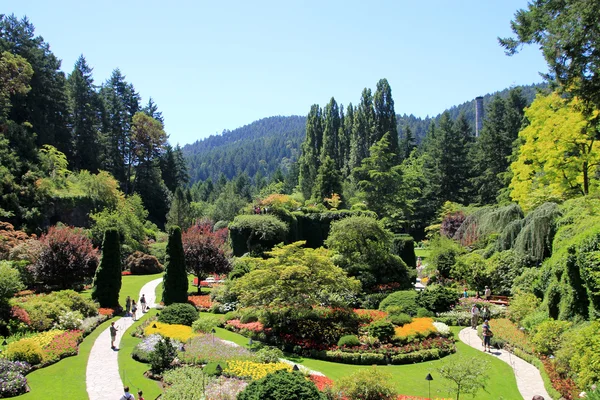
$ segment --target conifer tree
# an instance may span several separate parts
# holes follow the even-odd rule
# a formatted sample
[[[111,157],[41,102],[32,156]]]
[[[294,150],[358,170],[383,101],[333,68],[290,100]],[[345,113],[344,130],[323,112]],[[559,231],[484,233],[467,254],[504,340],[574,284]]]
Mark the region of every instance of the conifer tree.
[[[185,257],[182,242],[182,237],[181,230],[177,225],[170,229],[168,242],[166,250],[165,275],[163,281],[163,289],[162,300],[166,306],[175,303],[187,303],[187,295],[188,283],[185,262]]]
[[[349,165],[350,161],[350,155],[352,131],[354,120],[354,108],[351,102],[346,109],[346,115],[343,114],[343,109],[341,109],[342,125],[340,128],[339,141],[339,148],[338,153],[342,162],[341,169],[343,177],[347,177],[350,173]]]
[[[101,122],[100,113],[101,108],[100,99],[94,86],[92,75],[92,70],[87,63],[83,55],[81,55],[76,62],[73,71],[68,79],[69,106],[72,126],[72,135],[74,143],[74,159],[73,163],[75,169],[82,170],[87,170],[94,173],[98,171],[99,167]]]
[[[93,300],[98,302],[101,307],[113,308],[119,306],[119,294],[122,283],[121,264],[120,241],[119,232],[115,229],[107,229],[105,233],[102,248],[102,258],[100,264],[95,273],[91,296]]]
[[[370,89],[365,88],[362,93],[360,102],[355,111],[351,139],[350,152],[349,169],[352,170],[361,165],[363,159],[368,156],[369,148],[372,144],[371,142],[373,122],[374,120],[373,101]]]
[[[401,161],[408,159],[413,150],[417,147],[416,143],[416,139],[412,131],[409,126],[405,126],[404,130],[404,134],[402,138],[399,143],[399,157]]]
[[[320,167],[315,181],[315,185],[313,193],[313,197],[319,202],[323,202],[324,198],[329,197],[335,193],[340,195],[342,190],[341,183],[341,177],[338,169],[335,167],[335,162],[327,155]]]
[[[190,206],[190,202],[184,191],[181,187],[178,187],[175,192],[175,194],[171,203],[171,207],[167,215],[167,227],[178,226],[183,229],[187,229],[192,223],[192,212]]]

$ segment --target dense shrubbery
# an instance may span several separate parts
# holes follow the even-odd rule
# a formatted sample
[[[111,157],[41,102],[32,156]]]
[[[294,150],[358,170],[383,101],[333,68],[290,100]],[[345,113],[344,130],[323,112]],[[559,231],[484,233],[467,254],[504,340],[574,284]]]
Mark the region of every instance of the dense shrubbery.
[[[302,374],[296,372],[278,371],[269,375],[264,378],[250,383],[243,392],[238,395],[237,400],[278,400],[282,399],[293,400],[325,400],[324,395],[319,392],[314,383],[304,378]]]
[[[409,290],[407,291],[401,291],[395,292],[389,295],[380,303],[379,308],[380,310],[385,311],[391,306],[395,306],[399,307],[401,311],[408,314],[412,316],[416,315],[418,307],[417,302],[418,293],[414,290]]]
[[[449,310],[457,303],[459,296],[458,291],[438,285],[428,285],[426,289],[420,292],[416,300],[416,301],[419,306],[436,313],[444,312]]]
[[[168,324],[177,324],[181,325],[192,326],[193,322],[198,319],[198,312],[195,307],[189,304],[176,303],[168,306],[163,309],[159,316],[158,321]]]
[[[391,400],[396,399],[397,395],[391,375],[380,371],[376,367],[372,367],[341,379],[336,386],[348,400]]]
[[[230,234],[234,256],[241,256],[248,252],[259,254],[270,249],[275,245],[285,241],[289,228],[286,224],[273,215],[238,215],[229,225]]]
[[[0,398],[16,396],[25,392],[27,382],[25,376],[29,371],[31,367],[28,363],[20,361],[15,362],[0,358]]]

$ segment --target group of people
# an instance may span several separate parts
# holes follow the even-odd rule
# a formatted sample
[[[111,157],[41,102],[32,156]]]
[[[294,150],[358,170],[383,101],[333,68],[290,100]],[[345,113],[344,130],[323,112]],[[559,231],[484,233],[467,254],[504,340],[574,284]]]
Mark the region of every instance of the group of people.
[[[476,330],[479,320],[480,314],[483,321],[482,329],[483,341],[484,352],[491,352],[491,338],[493,335],[490,325],[489,326],[490,311],[487,305],[483,306],[483,308],[480,312],[479,308],[475,303],[471,309],[471,328]]]
[[[485,286],[484,297],[484,299],[488,301],[491,300],[491,288],[490,290],[489,286]],[[464,288],[463,295],[464,298],[468,298],[469,297],[468,293],[467,288]],[[477,291],[475,297],[477,299],[481,299],[480,293],[481,292]]]
[[[144,400],[142,390],[138,390],[138,395],[137,399],[134,396],[134,395],[129,392],[130,388],[127,386],[125,386],[124,389],[124,394],[121,398],[120,400],[140,400]]]
[[[137,304],[135,300],[130,298],[130,296],[127,296],[125,304],[125,316],[131,316],[135,322],[136,319],[136,314],[138,309]],[[141,308],[142,312],[146,312],[148,310],[146,302],[145,296],[143,293],[139,301]]]
[[[125,316],[131,316],[134,321],[136,320],[136,314],[138,309],[136,301],[127,296],[125,304]],[[115,326],[115,322],[112,322],[110,327],[111,345],[111,349],[115,350],[114,344],[118,330],[119,329]],[[148,308],[144,294],[143,293],[139,301],[142,312],[147,312],[149,308]]]
[[[268,207],[260,208],[262,207],[256,206],[254,208],[254,213],[257,214],[267,214],[269,210]]]

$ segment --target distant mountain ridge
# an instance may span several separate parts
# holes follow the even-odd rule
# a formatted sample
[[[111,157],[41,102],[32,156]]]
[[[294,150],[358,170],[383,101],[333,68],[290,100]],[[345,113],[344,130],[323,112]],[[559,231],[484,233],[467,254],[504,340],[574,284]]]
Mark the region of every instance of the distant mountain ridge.
[[[230,131],[225,129],[221,135],[213,135],[183,147],[183,152],[188,162],[191,179],[191,183],[209,178],[216,180],[222,173],[229,179],[245,171],[251,178],[256,175],[269,176],[279,168],[284,172],[298,159],[302,142],[305,136],[306,116],[273,116],[258,120],[239,128]],[[443,112],[436,116],[423,118],[405,114],[397,116],[399,130],[401,138],[406,127],[410,127],[418,142],[423,139],[432,121],[437,121]],[[463,112],[474,131],[475,117],[475,98],[447,110],[453,119]],[[548,86],[544,83],[522,86],[522,92],[528,103],[532,101],[539,90]],[[496,94],[504,97],[508,95],[510,88],[482,96],[485,108]]]

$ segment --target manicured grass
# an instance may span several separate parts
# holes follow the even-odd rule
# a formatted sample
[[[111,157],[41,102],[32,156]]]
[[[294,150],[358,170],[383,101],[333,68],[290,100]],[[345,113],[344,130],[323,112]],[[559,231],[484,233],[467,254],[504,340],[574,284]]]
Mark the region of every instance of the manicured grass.
[[[431,250],[427,249],[415,249],[415,254],[418,258],[420,256],[422,259],[423,260],[429,257]]]
[[[37,370],[27,375],[28,384],[31,389],[30,392],[17,397],[24,399],[48,400],[65,399],[88,399],[86,388],[86,369],[89,356],[92,346],[97,338],[110,324],[115,319],[111,319],[106,321],[95,329],[91,334],[86,337],[80,345],[78,355],[66,358],[48,367]]]
[[[431,392],[433,397],[453,397],[448,389],[453,387],[452,383],[442,378],[438,372],[438,368],[447,363],[452,363],[461,358],[471,359],[476,358],[483,358],[490,361],[489,378],[486,389],[487,393],[482,391],[478,392],[476,398],[497,399],[516,399],[521,397],[516,384],[516,380],[512,369],[509,365],[491,356],[478,351],[464,344],[458,340],[458,333],[462,327],[453,327],[452,329],[457,338],[457,352],[440,360],[407,365],[378,366],[381,370],[392,374],[394,383],[399,393],[407,395],[428,397],[428,382],[424,379],[430,372],[434,379],[431,383]],[[368,368],[372,366],[360,366],[330,362],[300,357],[286,357],[292,361],[313,370],[321,372],[335,381],[343,377]],[[217,337],[235,342],[244,346],[248,344],[248,339],[243,336],[217,327]]]
[[[125,306],[126,297],[129,296],[137,301],[140,295],[140,291],[143,286],[147,283],[151,281],[161,277],[163,273],[148,275],[135,275],[123,276],[121,290],[119,296],[119,301],[122,306]]]
[[[119,346],[118,362],[120,375],[124,385],[128,385],[133,393],[137,393],[138,390],[143,390],[144,397],[148,399],[154,399],[163,392],[162,391],[157,381],[146,378],[143,374],[150,369],[150,365],[136,361],[131,357],[131,353],[135,347],[142,339],[131,336],[131,334],[140,323],[151,316],[157,313],[157,309],[152,309],[136,322],[124,333]]]

